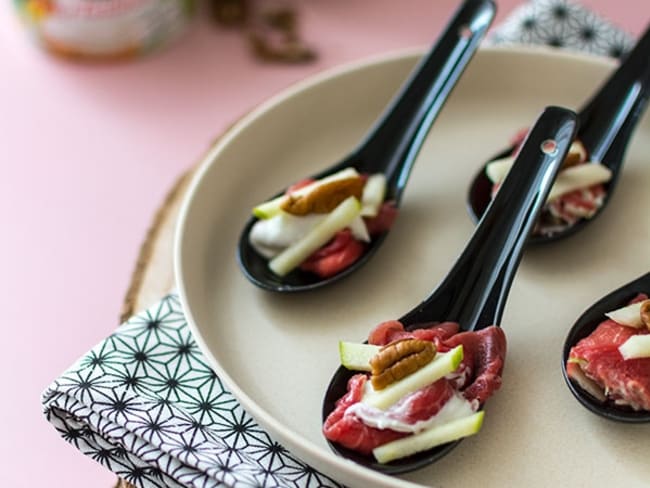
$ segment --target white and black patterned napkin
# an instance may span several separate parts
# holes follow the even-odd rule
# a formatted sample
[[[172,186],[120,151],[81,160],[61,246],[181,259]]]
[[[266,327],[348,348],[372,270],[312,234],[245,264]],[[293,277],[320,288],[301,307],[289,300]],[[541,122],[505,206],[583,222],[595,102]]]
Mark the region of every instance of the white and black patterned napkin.
[[[339,487],[336,482],[303,463],[271,438],[242,408],[207,364],[191,335],[178,299],[175,295],[170,295],[148,310],[135,316],[79,360],[46,390],[42,398],[45,415],[64,439],[127,481],[142,487],[190,486],[195,487]],[[594,54],[619,56],[632,46],[632,38],[589,11],[565,0],[534,0],[517,9],[489,38],[492,43],[543,44],[589,52]]]
[[[334,487],[338,484],[305,465],[268,436],[241,407],[206,363],[190,333],[177,296],[171,294],[146,311],[135,316],[79,360],[50,386],[43,398],[47,418],[67,441],[123,478],[139,486],[155,487],[182,486],[205,487],[231,486],[252,487]]]
[[[620,58],[632,48],[634,43],[634,38],[614,25],[583,6],[567,0],[532,0],[515,9],[501,25],[493,31],[486,42],[493,45],[508,44],[530,44],[543,45],[597,55]]]

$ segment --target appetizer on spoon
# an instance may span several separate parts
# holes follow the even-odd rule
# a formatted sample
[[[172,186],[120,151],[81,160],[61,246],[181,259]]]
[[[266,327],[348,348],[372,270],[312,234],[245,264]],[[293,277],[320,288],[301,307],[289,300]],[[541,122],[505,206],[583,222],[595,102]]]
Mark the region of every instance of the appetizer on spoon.
[[[477,433],[483,420],[482,405],[499,386],[506,348],[505,334],[498,326],[525,242],[543,205],[575,134],[577,118],[572,111],[552,106],[545,110],[531,131],[500,191],[480,221],[471,239],[447,276],[429,297],[399,320],[382,323],[371,333],[367,344],[340,343],[341,366],[332,378],[323,403],[323,432],[333,450],[340,455],[370,468],[392,474],[414,470],[435,461],[450,451],[460,438]]]
[[[591,411],[603,417],[621,422],[636,423],[650,422],[650,299],[650,272],[608,294],[584,312],[571,329],[565,342],[562,361],[563,375],[572,393],[581,404]]]
[[[603,210],[613,191],[623,164],[625,152],[633,132],[645,109],[650,91],[650,27],[643,35],[628,56],[579,113],[579,128],[578,133],[539,219],[529,242],[536,243],[552,241],[568,236],[580,230]],[[484,166],[471,184],[468,196],[468,209],[473,219],[478,220],[495,194],[513,162],[516,153],[521,143],[521,137],[515,135],[510,147],[500,153]]]
[[[281,292],[294,292],[315,289],[348,275],[365,263],[381,244],[394,219],[413,164],[432,124],[485,34],[495,14],[495,6],[493,0],[467,0],[459,9],[434,47],[423,59],[395,99],[358,147],[342,161],[310,178],[299,182],[273,198],[256,206],[239,239],[237,258],[243,273],[254,284],[266,290]]]

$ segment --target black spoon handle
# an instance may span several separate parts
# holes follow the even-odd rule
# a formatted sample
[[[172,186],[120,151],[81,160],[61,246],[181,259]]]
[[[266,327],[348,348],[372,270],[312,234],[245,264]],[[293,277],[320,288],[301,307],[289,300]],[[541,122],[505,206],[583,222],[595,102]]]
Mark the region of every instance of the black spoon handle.
[[[495,3],[491,0],[467,0],[459,9],[430,53],[423,58],[414,72],[360,145],[353,154],[357,168],[363,172],[366,166],[370,170],[379,166],[384,167],[389,187],[397,187],[397,192],[390,196],[398,201],[410,173],[412,166],[426,135],[461,74],[473,55],[491,23],[496,11]]]
[[[598,92],[579,113],[581,125],[580,138],[589,151],[592,159],[600,162],[615,170],[622,164],[624,153],[629,139],[646,106],[650,92],[650,26],[619,67],[609,78]]]
[[[513,166],[494,199],[481,219],[467,246],[445,279],[421,305],[400,319],[406,325],[434,320],[434,313],[442,320],[452,320],[458,322],[464,330],[472,330],[499,323],[511,283],[520,260],[525,242],[545,201],[572,141],[577,127],[577,116],[572,111],[557,107],[547,107],[530,132]],[[546,141],[554,141],[554,150],[545,152],[543,148]]]

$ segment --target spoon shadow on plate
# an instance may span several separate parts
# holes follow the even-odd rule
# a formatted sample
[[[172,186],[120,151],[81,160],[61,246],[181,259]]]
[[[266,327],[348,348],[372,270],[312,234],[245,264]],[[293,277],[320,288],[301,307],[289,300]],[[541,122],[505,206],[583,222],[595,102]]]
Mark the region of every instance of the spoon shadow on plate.
[[[579,218],[572,224],[561,223],[547,228],[544,232],[534,233],[528,241],[533,244],[550,242],[570,236],[579,231],[596,218],[608,204],[622,170],[626,151],[633,134],[645,110],[650,92],[650,26],[640,38],[633,49],[578,113],[579,127],[576,138],[584,147],[589,162],[598,162],[611,171],[611,178],[603,184],[604,193],[591,216]],[[468,192],[467,203],[470,215],[476,222],[485,211],[492,197],[494,184],[486,173],[487,163],[510,157],[516,152],[518,144],[509,146],[491,158],[473,179]],[[541,215],[546,219],[552,219],[551,213],[545,210]]]
[[[311,177],[317,180],[351,168],[362,175],[383,174],[386,178],[386,189],[384,201],[399,205],[414,163],[429,130],[479,45],[494,17],[496,9],[493,0],[466,0],[457,11],[437,42],[416,68],[411,76],[357,148],[340,162]],[[256,217],[251,217],[242,230],[237,248],[237,259],[243,273],[250,282],[265,290],[284,293],[313,290],[332,283],[354,272],[369,260],[385,239],[386,230],[369,241],[360,257],[349,266],[328,277],[321,277],[316,274],[296,268],[281,276],[270,269],[269,260],[257,252],[250,243],[249,238],[253,226],[260,220]],[[283,195],[283,191],[275,195],[274,200]]]
[[[434,322],[452,321],[459,323],[462,330],[469,331],[479,330],[500,323],[509,290],[521,257],[525,242],[543,205],[575,134],[577,117],[570,110],[549,106],[541,115],[529,134],[512,169],[506,178],[501,189],[486,211],[465,248],[450,271],[434,291],[421,303],[399,319],[407,331]],[[399,474],[423,467],[441,458],[453,449],[461,440],[456,440],[386,463],[378,463],[373,456],[361,454],[328,440],[329,445],[335,453],[369,468],[388,474]],[[356,373],[341,366],[335,373],[327,389],[323,404],[322,415],[323,423],[334,410],[337,402],[347,391],[348,381]]]
[[[567,385],[574,396],[583,406],[593,413],[610,420],[629,423],[650,423],[650,411],[641,410],[637,411],[625,406],[617,405],[612,401],[601,396],[598,391],[589,392],[579,384],[576,379],[572,378],[568,370],[568,361],[571,350],[578,342],[591,334],[601,322],[608,320],[604,314],[625,306],[640,293],[650,294],[650,273],[646,273],[638,278],[622,286],[599,300],[587,309],[578,319],[569,331],[564,344],[562,358],[562,372]]]

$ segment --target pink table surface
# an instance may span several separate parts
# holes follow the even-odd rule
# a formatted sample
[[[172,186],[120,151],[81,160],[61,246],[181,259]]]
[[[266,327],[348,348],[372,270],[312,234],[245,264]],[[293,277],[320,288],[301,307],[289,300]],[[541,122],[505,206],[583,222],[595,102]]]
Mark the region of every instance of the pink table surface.
[[[416,46],[426,46],[436,37],[458,0],[311,0],[300,3],[304,36],[319,50],[319,61],[305,66],[272,66],[253,60],[239,32],[217,28],[201,16],[185,37],[163,52],[133,63],[80,65],[52,58],[33,45],[13,13],[10,2],[3,2],[0,12],[0,211],[3,230],[0,234],[1,283],[0,290],[3,342],[0,364],[4,385],[1,396],[0,485],[8,487],[99,487],[112,485],[115,476],[65,443],[41,415],[40,392],[76,358],[114,330],[139,247],[157,206],[177,176],[199,158],[212,139],[252,107],[293,83],[327,68],[382,52]],[[650,18],[649,0],[582,0],[585,4],[636,35]],[[498,22],[520,1],[501,0]]]

